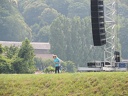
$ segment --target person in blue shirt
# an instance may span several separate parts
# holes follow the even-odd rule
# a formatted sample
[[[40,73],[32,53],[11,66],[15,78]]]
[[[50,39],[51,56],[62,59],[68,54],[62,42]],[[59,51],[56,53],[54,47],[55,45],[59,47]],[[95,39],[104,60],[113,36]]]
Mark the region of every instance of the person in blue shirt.
[[[60,67],[60,59],[56,56],[58,55],[53,55],[53,57],[55,65],[55,73],[59,73]]]

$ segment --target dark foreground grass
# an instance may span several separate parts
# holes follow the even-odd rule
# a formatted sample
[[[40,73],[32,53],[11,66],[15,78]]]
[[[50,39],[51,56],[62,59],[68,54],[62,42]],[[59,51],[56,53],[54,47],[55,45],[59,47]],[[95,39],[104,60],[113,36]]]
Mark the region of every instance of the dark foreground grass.
[[[68,74],[70,73],[60,74],[20,74],[22,75],[2,74],[0,76],[0,96],[128,96],[128,72],[91,72],[87,73],[76,73]]]

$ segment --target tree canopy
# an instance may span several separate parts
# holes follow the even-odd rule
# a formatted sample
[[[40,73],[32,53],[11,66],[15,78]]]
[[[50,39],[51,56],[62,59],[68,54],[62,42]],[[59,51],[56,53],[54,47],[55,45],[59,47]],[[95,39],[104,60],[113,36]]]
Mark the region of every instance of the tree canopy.
[[[16,2],[14,5],[13,0],[1,0],[0,7],[0,40],[9,41],[22,41],[27,37],[30,41],[39,42],[50,42],[51,48],[50,53],[52,54],[56,54],[62,59],[68,61],[72,61],[75,63],[75,67],[79,65],[84,66],[88,60],[95,60],[95,59],[99,60],[99,57],[98,59],[99,56],[101,61],[103,58],[103,50],[100,48],[96,48],[92,49],[93,42],[92,41],[91,25],[90,18],[91,20],[90,12],[91,14],[90,5],[90,0],[62,0],[60,3],[60,0],[15,0]],[[116,17],[116,23],[118,23],[119,24],[115,27],[117,28],[116,34],[117,38],[116,39],[116,46],[119,46],[122,53],[122,58],[126,59],[127,57],[128,59],[127,52],[128,54],[127,47],[127,28],[128,22],[127,24],[128,18],[128,1],[126,0],[117,0],[116,11],[118,13]],[[33,53],[29,52],[31,53],[25,53],[27,49],[26,48],[30,49],[31,51],[31,47],[28,47],[28,46],[23,44],[23,50],[19,49],[20,53],[18,53],[19,58],[13,63],[17,64],[16,63],[20,65],[25,59],[22,58],[33,58],[33,55],[31,56],[28,55]],[[13,58],[13,51],[12,49],[12,53],[8,51],[6,53],[7,57],[12,58]],[[26,62],[24,62],[28,65],[30,64]],[[3,52],[1,49],[0,47],[0,51]],[[29,45],[29,41],[28,44]]]

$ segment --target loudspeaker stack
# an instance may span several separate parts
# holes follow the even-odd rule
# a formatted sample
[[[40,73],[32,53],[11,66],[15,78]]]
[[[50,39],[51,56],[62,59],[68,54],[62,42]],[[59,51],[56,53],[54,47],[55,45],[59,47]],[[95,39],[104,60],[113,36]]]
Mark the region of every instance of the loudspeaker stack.
[[[93,40],[94,46],[101,46],[105,44],[106,44],[106,36],[105,29],[104,14],[104,5],[103,0],[91,0],[91,15],[92,29]]]
[[[114,53],[115,57],[115,61],[118,62],[120,62],[120,52],[116,51]]]

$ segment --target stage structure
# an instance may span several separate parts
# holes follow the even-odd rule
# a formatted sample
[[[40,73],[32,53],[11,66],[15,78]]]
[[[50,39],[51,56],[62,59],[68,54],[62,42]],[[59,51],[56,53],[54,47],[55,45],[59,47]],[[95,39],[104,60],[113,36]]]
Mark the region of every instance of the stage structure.
[[[118,7],[117,3],[118,4],[118,0],[91,0],[91,8],[93,8],[93,5],[95,7],[95,2],[99,2],[97,4],[100,4],[98,5],[98,8],[101,8],[101,6],[103,6],[103,4],[101,2],[103,2],[104,1],[104,16],[103,17],[105,17],[104,19],[106,19],[104,20],[105,21],[105,36],[106,38],[103,38],[106,39],[106,43],[101,41],[105,41],[103,39],[100,38],[100,43],[97,43],[97,40],[96,39],[98,38],[98,36],[101,37],[102,34],[101,34],[101,31],[97,32],[95,29],[96,29],[96,27],[94,27],[93,25],[98,24],[100,25],[100,23],[102,23],[103,22],[95,23],[95,22],[92,22],[92,27],[94,30],[91,31],[93,32],[93,40],[95,41],[93,43],[94,43],[94,46],[97,46],[103,48],[104,50],[103,52],[104,52],[104,61],[91,61],[87,63],[87,67],[78,67],[78,71],[82,72],[82,71],[87,71],[88,72],[88,71],[128,71],[128,61],[122,61],[122,60],[120,60],[120,50],[117,48],[119,46],[115,44],[117,43],[116,39],[117,39],[117,35],[118,33],[117,33],[118,31],[117,29],[118,27],[115,25],[119,22],[117,22],[119,20],[117,19],[118,17],[117,17],[117,11],[118,9],[116,10],[116,7]],[[95,15],[92,14],[91,16],[92,16],[92,18],[91,17],[92,21],[94,21],[95,20]],[[103,29],[103,27],[102,26],[98,27],[99,29]],[[99,16],[98,18],[102,19],[102,16]],[[99,14],[101,11],[100,10],[98,11]],[[92,11],[92,13],[94,12],[95,13],[93,10],[91,10]],[[94,36],[96,36],[96,39],[94,38]],[[97,33],[98,33],[98,36],[97,36]],[[96,40],[96,43],[95,40]],[[97,17],[96,18],[97,19]],[[103,11],[103,10],[102,10]]]
[[[115,30],[116,32],[116,0],[103,0],[105,1],[104,3],[105,7],[104,5],[105,17],[105,24],[106,38],[106,44],[104,46],[104,62],[110,62],[110,65],[107,65],[104,63],[104,65],[103,69],[109,66],[112,67],[116,66],[115,65],[115,56],[114,58],[115,47],[116,43],[115,45],[116,34]]]
[[[116,36],[117,32],[116,34],[116,18],[119,18],[115,16],[117,15],[117,14],[116,7],[116,6],[118,2],[117,1],[119,0],[91,0],[91,14],[92,26],[93,40],[94,46],[97,46],[103,48],[104,58],[104,60],[102,61],[95,61],[89,62],[87,63],[87,67],[78,67],[78,71],[109,71],[123,70],[125,71],[127,70],[126,66],[128,66],[128,62],[120,62],[120,59],[118,57],[116,61],[115,59],[115,54],[116,53],[119,53],[117,54],[117,58],[119,54],[120,55],[120,54],[116,47],[116,38],[117,40]],[[95,27],[94,25],[96,24],[98,25],[105,24],[105,28],[105,32],[103,30],[103,34],[104,32],[105,34],[105,38],[101,38],[102,36],[102,31],[100,30],[97,32],[97,26]],[[92,13],[95,13],[95,8],[98,8],[98,11],[97,11],[99,15],[98,14],[98,18],[99,22],[98,23],[92,22],[97,20],[94,19],[97,19],[97,13],[96,15]],[[99,29],[102,29],[104,28],[104,26],[98,26]],[[97,43],[97,38],[99,38],[101,43]],[[104,12],[104,15],[99,13],[103,12],[102,13]],[[105,40],[104,39],[106,40],[106,42],[102,42],[104,43],[101,42]],[[104,18],[104,23],[102,18],[102,17]],[[97,3],[99,5],[94,5]],[[96,39],[94,38],[95,36],[96,38]],[[123,68],[120,68],[121,67]]]

